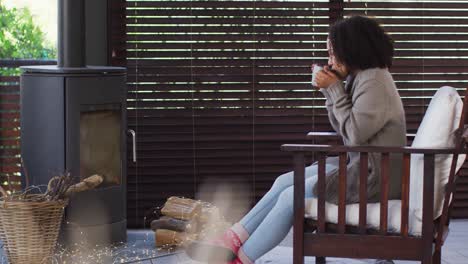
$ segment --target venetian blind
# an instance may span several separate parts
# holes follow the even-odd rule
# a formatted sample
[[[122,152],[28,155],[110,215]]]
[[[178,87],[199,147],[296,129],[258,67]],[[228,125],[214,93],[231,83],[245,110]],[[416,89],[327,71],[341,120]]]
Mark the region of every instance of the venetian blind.
[[[19,76],[15,76],[15,69],[11,69],[13,65],[7,65],[3,61],[0,66],[1,73],[0,76],[0,165],[0,183],[4,189],[8,190],[12,189],[17,189],[21,184],[20,172],[19,141]]]
[[[326,64],[325,42],[330,21],[354,14],[368,15],[377,19],[394,38],[396,50],[394,65],[391,69],[405,105],[409,132],[415,132],[430,100],[437,89],[444,85],[451,85],[462,91],[466,86],[467,7],[468,1],[340,1],[149,1],[127,1],[127,45],[125,50],[129,72],[129,124],[138,134],[138,164],[129,163],[129,225],[137,225],[145,210],[172,195],[195,197],[203,182],[223,183],[249,190],[249,196],[260,198],[278,175],[290,169],[290,157],[279,151],[281,143],[304,142],[304,134],[309,131],[330,131],[322,94],[312,91],[310,85],[310,63]],[[457,188],[454,217],[468,217],[468,170],[463,168],[461,181]]]
[[[138,225],[143,211],[172,195],[195,197],[200,190],[210,192],[214,189],[204,184],[228,184],[235,195],[247,195],[253,198],[261,197],[277,176],[291,169],[291,156],[280,151],[280,145],[286,142],[306,143],[305,136],[308,131],[330,131],[322,96],[317,92],[312,91],[310,84],[310,67],[312,63],[326,64],[327,54],[325,44],[329,23],[330,12],[328,0],[313,1],[127,1],[127,58],[129,90],[128,97],[129,127],[137,131],[138,162],[129,167],[128,186],[129,225]]]

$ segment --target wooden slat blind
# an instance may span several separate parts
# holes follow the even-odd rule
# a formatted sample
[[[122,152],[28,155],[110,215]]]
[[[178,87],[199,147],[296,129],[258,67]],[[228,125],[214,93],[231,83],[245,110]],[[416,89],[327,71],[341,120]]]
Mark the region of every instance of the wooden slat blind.
[[[395,41],[396,50],[394,64],[391,70],[404,103],[407,116],[407,125],[409,132],[415,132],[419,125],[430,100],[438,88],[445,85],[453,86],[461,91],[465,89],[468,83],[468,1],[464,0],[446,1],[418,1],[396,0],[381,1],[377,0],[353,0],[343,2],[345,17],[355,14],[367,15],[377,19]],[[462,169],[461,177],[457,188],[452,217],[468,217],[468,172],[466,163]]]
[[[327,54],[325,44],[329,23],[328,0],[316,1],[127,1],[127,52],[129,91],[128,101],[129,126],[138,132],[138,162],[135,169],[129,167],[129,216],[136,210],[141,211],[170,195],[195,196],[201,183],[206,183],[209,178],[212,183],[242,184],[248,196],[258,198],[269,188],[273,179],[290,168],[290,157],[280,152],[279,147],[283,142],[305,142],[305,132],[313,130],[329,131],[329,126],[322,96],[312,90],[310,84],[310,67],[312,63],[326,64]]]
[[[310,65],[314,63],[325,64],[327,57],[325,43],[330,22],[343,15],[364,14],[377,18],[395,40],[396,54],[392,71],[405,105],[409,132],[415,132],[431,98],[439,86],[448,85],[461,89],[467,86],[468,32],[468,1],[344,1],[338,0],[306,1],[199,1],[148,1],[126,0],[126,46],[116,43],[117,56],[125,54],[128,70],[128,85],[129,127],[137,131],[138,163],[129,163],[129,226],[139,226],[144,210],[161,202],[170,195],[194,197],[204,182],[233,184],[235,194],[242,188],[253,198],[260,198],[278,175],[290,169],[290,158],[279,151],[279,144],[304,142],[306,131],[331,131],[326,113],[323,95],[310,89]],[[468,177],[462,177],[456,198],[455,217],[468,216]],[[113,37],[114,42],[121,43],[121,39]],[[463,175],[468,175],[468,169],[463,168]]]
[[[20,171],[19,140],[19,85],[18,87],[19,77],[14,74],[9,72],[12,68],[8,67],[1,67],[6,65],[0,65],[0,67],[5,73],[0,73],[0,183],[3,188],[10,191],[19,189],[21,184]],[[6,71],[8,68],[8,74]]]

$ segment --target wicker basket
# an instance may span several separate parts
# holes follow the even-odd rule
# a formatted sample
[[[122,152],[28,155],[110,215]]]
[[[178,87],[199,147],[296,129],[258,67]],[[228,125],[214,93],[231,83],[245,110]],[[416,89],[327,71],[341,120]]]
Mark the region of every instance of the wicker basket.
[[[5,201],[2,197],[0,200],[0,237],[4,245],[5,252],[11,264],[15,264],[48,263],[53,254],[56,244],[65,206],[67,205],[67,201],[62,200],[58,201],[37,201],[38,195],[27,195],[23,200]]]

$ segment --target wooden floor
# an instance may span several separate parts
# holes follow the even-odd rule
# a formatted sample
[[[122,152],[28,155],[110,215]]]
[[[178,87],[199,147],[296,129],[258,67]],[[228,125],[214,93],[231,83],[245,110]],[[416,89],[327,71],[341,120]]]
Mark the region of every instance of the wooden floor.
[[[449,236],[443,248],[443,264],[468,264],[468,220],[453,220],[450,225],[451,229]],[[292,264],[292,232],[290,232],[280,245],[265,255],[260,259],[256,261],[256,264]],[[154,259],[127,263],[133,263],[150,264],[154,263],[161,264],[184,264],[197,263],[192,261],[181,251],[177,251],[165,256],[161,254],[167,254],[167,252],[158,252],[161,256]],[[375,263],[375,260],[365,259],[349,259],[327,258],[327,263],[340,264],[371,264]],[[395,261],[396,264],[404,264],[419,263],[413,261]],[[307,257],[305,263],[310,264],[315,263],[314,257]],[[135,232],[130,231],[129,236],[133,238],[135,234],[140,233],[141,235],[141,231]]]

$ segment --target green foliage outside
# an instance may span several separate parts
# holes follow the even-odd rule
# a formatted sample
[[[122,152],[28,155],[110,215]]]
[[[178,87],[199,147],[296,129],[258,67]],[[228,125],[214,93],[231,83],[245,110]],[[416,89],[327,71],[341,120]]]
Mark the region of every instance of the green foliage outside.
[[[0,0],[0,59],[52,59],[56,58],[56,48],[46,41],[44,32],[34,24],[32,16],[29,10],[25,8],[19,9],[16,8],[8,9],[2,4],[2,0]],[[17,72],[17,69],[0,68],[0,74],[5,75]]]

